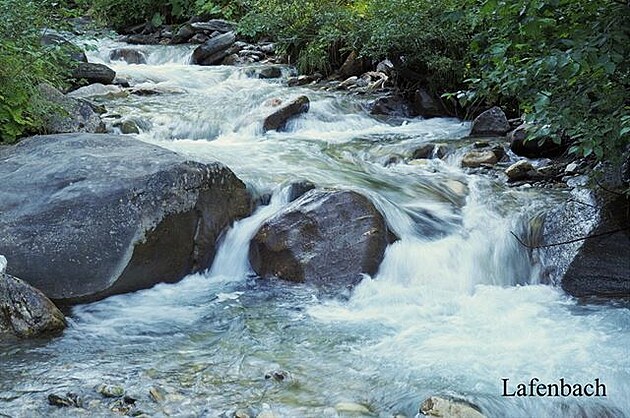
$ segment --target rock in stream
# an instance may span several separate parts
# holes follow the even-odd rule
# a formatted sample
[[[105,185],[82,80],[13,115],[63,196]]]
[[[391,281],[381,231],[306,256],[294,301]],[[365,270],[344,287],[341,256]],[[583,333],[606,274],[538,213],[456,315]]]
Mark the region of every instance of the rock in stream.
[[[290,281],[312,283],[317,285],[341,287],[351,287],[360,281],[362,273],[375,274],[383,258],[384,252],[390,240],[390,234],[383,216],[368,198],[354,191],[312,190],[290,204],[262,225],[251,242],[249,256],[252,267],[256,273],[265,278],[276,277]]]
[[[96,300],[112,295],[150,287],[156,283],[177,281],[189,273],[207,268],[213,259],[219,234],[235,220],[250,215],[250,195],[244,185],[228,168],[217,162],[205,164],[191,161],[171,151],[127,137],[102,134],[66,134],[30,137],[0,153],[0,176],[3,186],[0,190],[0,251],[9,261],[7,272],[17,276],[38,288],[52,299],[67,303]]]

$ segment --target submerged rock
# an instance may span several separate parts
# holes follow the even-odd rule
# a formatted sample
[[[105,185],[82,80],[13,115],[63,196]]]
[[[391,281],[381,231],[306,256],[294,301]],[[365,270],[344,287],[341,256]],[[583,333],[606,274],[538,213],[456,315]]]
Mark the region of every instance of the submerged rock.
[[[207,268],[213,259],[219,234],[235,220],[250,215],[250,197],[244,184],[226,167],[219,163],[204,164],[190,161],[174,152],[127,137],[113,135],[67,134],[31,137],[4,151],[0,159],[0,178],[4,179],[0,192],[0,252],[10,260],[8,271],[42,290],[50,299],[71,302],[98,300],[112,294],[123,293],[149,287],[159,282],[173,282],[192,272]]]
[[[0,338],[4,335],[13,335],[19,338],[29,338],[57,334],[66,327],[65,317],[53,303],[41,292],[19,279],[0,271]]]
[[[270,115],[266,117],[263,123],[263,131],[276,130],[283,130],[290,119],[308,111],[310,107],[310,100],[305,96],[301,96],[287,104],[281,107]]]
[[[363,274],[375,274],[381,262],[390,237],[388,228],[382,215],[368,198],[354,191],[311,190],[300,198],[289,205],[263,224],[250,243],[249,259],[254,271],[263,278],[275,277],[296,282],[305,282],[325,286],[340,286],[351,287],[360,281]]]
[[[446,418],[484,418],[485,416],[480,412],[479,408],[467,402],[451,399],[447,399],[433,396],[429,398],[422,403],[420,407],[420,413],[427,416]]]
[[[508,133],[511,128],[506,116],[502,109],[496,106],[482,113],[473,120],[470,136],[502,136]]]
[[[67,396],[62,396],[54,394],[49,394],[47,398],[49,405],[59,407],[82,407],[83,405],[81,398],[75,393],[70,392],[65,395]]]
[[[118,48],[111,51],[109,55],[110,60],[122,60],[130,64],[146,64],[146,58],[143,52],[139,50],[131,48]]]

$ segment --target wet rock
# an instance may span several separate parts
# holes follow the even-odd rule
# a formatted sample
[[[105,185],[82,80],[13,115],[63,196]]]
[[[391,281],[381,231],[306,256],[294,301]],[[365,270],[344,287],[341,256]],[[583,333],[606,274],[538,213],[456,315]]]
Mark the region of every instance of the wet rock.
[[[130,64],[146,64],[146,58],[143,52],[136,49],[130,48],[118,48],[111,51],[109,55],[110,60],[122,60]]]
[[[191,26],[194,30],[199,31],[213,32],[216,31],[220,33],[225,33],[234,31],[236,27],[235,23],[220,19],[213,19],[208,21],[202,22],[197,22],[191,23]]]
[[[116,85],[104,85],[100,83],[95,83],[85,86],[81,87],[68,93],[66,96],[76,98],[100,97],[104,96],[108,98],[116,98],[125,97],[129,94],[120,87]]]
[[[196,48],[193,53],[191,60],[191,64],[204,65],[214,65],[220,63],[225,57],[229,55],[226,50],[235,43],[236,39],[234,32],[230,32],[211,38],[203,44]]]
[[[367,105],[371,108],[370,113],[373,115],[380,115],[392,117],[399,117],[406,118],[415,116],[415,113],[410,103],[400,95],[391,95],[389,96],[382,97]]]
[[[127,137],[112,135],[67,134],[30,137],[0,155],[0,178],[4,179],[0,192],[0,252],[10,260],[8,271],[40,289],[50,298],[70,303],[81,301],[102,299],[107,296],[150,287],[159,282],[175,282],[189,273],[207,268],[214,257],[218,237],[234,220],[250,215],[250,198],[245,186],[228,168],[218,163],[198,164],[171,151]]]
[[[433,153],[435,148],[435,144],[433,143],[428,143],[422,145],[414,150],[412,154],[412,159],[428,159],[433,158]]]
[[[509,181],[517,181],[530,179],[539,176],[536,170],[530,162],[526,160],[521,160],[508,167],[505,171],[505,173],[508,177]]]
[[[622,193],[629,185],[619,173],[611,174],[619,169],[606,168],[596,170],[601,186],[589,186],[578,177],[572,183],[576,186],[571,192],[571,198],[561,205],[546,214],[544,223],[541,245],[549,245],[534,250],[543,267],[543,276],[547,282],[561,285],[566,292],[577,297],[593,297],[609,299],[630,299],[630,229],[630,199]]]
[[[67,396],[62,396],[54,394],[49,394],[47,398],[49,405],[59,407],[82,407],[83,405],[81,398],[75,393],[70,392],[65,395]]]
[[[317,80],[313,77],[308,75],[299,75],[301,76],[289,78],[287,81],[288,86],[290,87],[301,86],[309,84]]]
[[[121,397],[125,394],[125,390],[122,386],[114,385],[100,384],[102,385],[97,386],[96,391],[100,394],[105,397],[112,398],[116,398]]]
[[[370,416],[374,415],[367,407],[361,404],[350,402],[340,402],[335,405],[335,412],[345,415],[344,416],[348,415],[357,416]]]
[[[194,44],[202,44],[209,40],[212,37],[202,33],[197,33],[190,38],[188,42]]]
[[[270,115],[266,117],[263,123],[263,131],[266,132],[270,130],[283,130],[289,120],[301,114],[308,112],[310,105],[310,100],[305,96],[301,96],[288,104],[280,108]]]
[[[528,124],[522,124],[510,133],[508,136],[510,143],[510,148],[515,154],[529,158],[552,157],[560,156],[566,149],[566,145],[561,143],[555,143],[552,138],[548,137],[537,139],[527,140],[528,130],[532,128],[532,125]]]
[[[74,133],[78,132],[95,133],[101,133],[105,131],[105,127],[99,116],[88,102],[65,95],[50,85],[42,84],[37,88],[45,99],[57,107],[45,115],[42,130],[46,133],[54,134],[61,133]]]
[[[470,136],[502,136],[508,133],[511,129],[506,116],[502,109],[496,106],[482,113],[474,119],[471,130]]]
[[[467,402],[458,400],[441,398],[433,396],[424,401],[420,407],[420,413],[427,416],[447,418],[484,418],[485,416],[481,413],[479,408]]]
[[[253,74],[254,75],[258,78],[263,79],[270,79],[279,78],[282,76],[282,72],[280,67],[276,66],[270,66],[263,68]]]
[[[115,71],[103,64],[95,63],[80,63],[72,72],[72,78],[76,80],[76,85],[81,85],[97,83],[106,84],[111,84],[113,81],[116,75]]]
[[[139,134],[140,130],[138,126],[135,121],[131,120],[124,120],[124,121],[116,123],[112,126],[119,128],[122,134]]]
[[[253,416],[251,415],[250,415],[249,411],[243,409],[239,409],[235,411],[233,415],[234,418],[250,418]]]
[[[413,102],[415,113],[426,118],[437,117],[441,117],[447,114],[446,110],[440,100],[425,89],[417,89],[414,95]]]
[[[164,393],[160,388],[154,386],[149,389],[149,396],[153,401],[157,403],[161,403],[164,402],[165,398]]]
[[[172,38],[171,41],[172,44],[178,44],[185,43],[194,36],[197,32],[191,24],[185,24],[180,27]]]
[[[496,155],[493,151],[470,151],[463,157],[461,163],[462,167],[474,168],[483,166],[488,165],[493,165],[497,163],[498,159]]]
[[[300,181],[292,182],[289,186],[288,197],[288,201],[291,202],[297,199],[305,194],[309,191],[315,189],[316,185],[311,182],[306,180],[302,180]]]
[[[383,216],[368,198],[354,191],[312,190],[290,204],[262,225],[250,244],[249,258],[254,271],[263,278],[277,277],[288,281],[312,283],[324,287],[351,287],[360,281],[363,273],[373,274],[377,271],[390,238],[390,234]]]
[[[62,331],[66,326],[65,317],[59,310],[43,293],[21,280],[4,272],[0,272],[0,337],[10,335],[20,338],[31,338],[56,334]]]

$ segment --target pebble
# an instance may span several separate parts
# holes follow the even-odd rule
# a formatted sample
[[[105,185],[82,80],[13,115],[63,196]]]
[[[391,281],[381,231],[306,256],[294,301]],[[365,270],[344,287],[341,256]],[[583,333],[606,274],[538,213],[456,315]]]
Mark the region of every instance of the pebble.
[[[100,384],[96,389],[96,391],[105,397],[113,398],[118,397],[122,397],[124,394],[124,388],[120,386],[112,385]]]

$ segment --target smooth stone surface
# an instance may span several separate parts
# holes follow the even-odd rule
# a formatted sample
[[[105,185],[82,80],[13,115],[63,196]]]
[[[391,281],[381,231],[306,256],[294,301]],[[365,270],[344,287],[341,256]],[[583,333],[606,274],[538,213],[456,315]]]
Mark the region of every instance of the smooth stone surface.
[[[390,233],[382,215],[368,198],[354,191],[312,190],[290,204],[264,223],[255,235],[250,244],[249,258],[254,271],[263,278],[279,278],[290,281],[310,283],[324,287],[351,287],[360,281],[363,273],[372,275],[376,273],[390,239]]]
[[[250,196],[244,184],[226,167],[219,163],[204,164],[190,161],[176,153],[126,136],[78,134],[30,137],[0,154],[0,178],[4,184],[0,191],[0,252],[10,260],[8,272],[34,285],[52,299],[68,303],[96,300],[112,295],[150,287],[159,282],[176,282],[187,274],[207,268],[213,260],[219,235],[235,220],[249,215],[251,210]]]
[[[461,163],[462,167],[474,168],[479,167],[486,165],[492,165],[497,163],[498,159],[496,155],[493,151],[470,151],[463,157]]]

